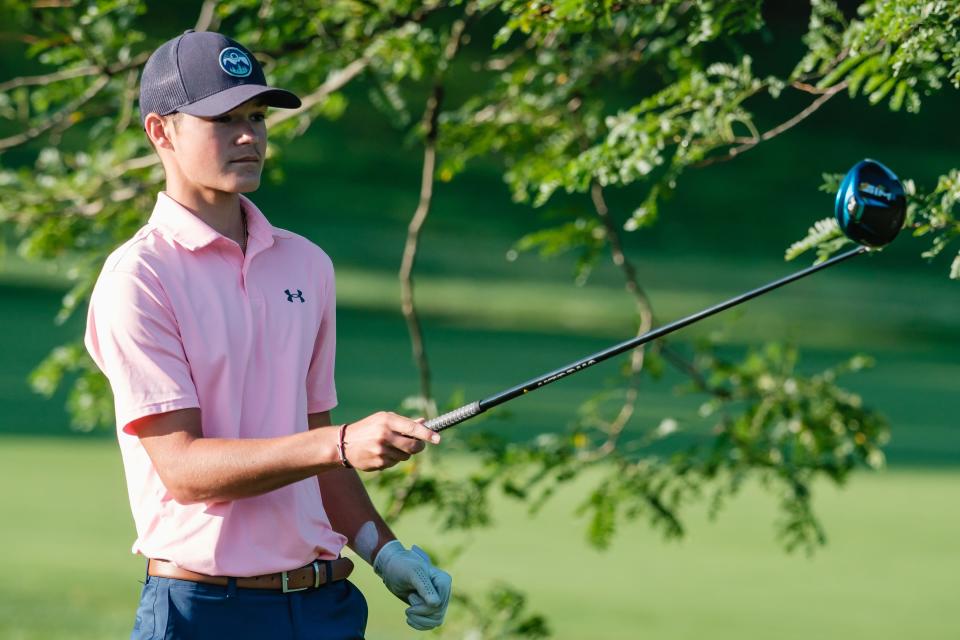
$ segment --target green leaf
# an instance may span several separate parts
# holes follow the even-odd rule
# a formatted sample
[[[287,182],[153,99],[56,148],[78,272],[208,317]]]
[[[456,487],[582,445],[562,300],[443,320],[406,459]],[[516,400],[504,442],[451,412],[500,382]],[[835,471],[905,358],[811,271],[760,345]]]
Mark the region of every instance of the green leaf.
[[[901,80],[896,84],[896,89],[890,101],[890,109],[896,112],[900,110],[901,108],[909,86],[907,80]]]
[[[883,73],[874,73],[867,81],[863,89],[864,93],[872,94],[877,88],[884,84],[892,81],[893,80]],[[871,100],[871,104],[876,104],[876,101]]]
[[[872,104],[876,104],[883,100],[886,95],[891,91],[896,84],[896,78],[889,78],[875,91],[873,91],[869,97],[869,102]]]
[[[818,220],[813,226],[809,228],[807,234],[804,238],[793,243],[785,252],[785,260],[790,261],[809,250],[819,247],[828,241],[844,237],[835,219],[831,217]]]
[[[836,68],[821,79],[816,85],[818,89],[825,89],[833,86],[839,80],[858,65],[870,58],[866,56],[858,56],[856,57],[849,57],[842,61]]]
[[[852,98],[856,96],[863,81],[878,67],[879,58],[872,56],[853,71],[847,78],[848,84],[848,95]]]

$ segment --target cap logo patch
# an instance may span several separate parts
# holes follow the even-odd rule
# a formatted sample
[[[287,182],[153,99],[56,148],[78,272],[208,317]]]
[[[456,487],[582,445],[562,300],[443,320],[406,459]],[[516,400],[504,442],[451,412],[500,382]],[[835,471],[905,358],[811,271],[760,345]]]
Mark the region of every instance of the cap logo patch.
[[[222,69],[229,75],[234,77],[243,78],[248,77],[252,72],[253,66],[247,54],[235,47],[228,47],[221,51],[219,57],[219,63]]]

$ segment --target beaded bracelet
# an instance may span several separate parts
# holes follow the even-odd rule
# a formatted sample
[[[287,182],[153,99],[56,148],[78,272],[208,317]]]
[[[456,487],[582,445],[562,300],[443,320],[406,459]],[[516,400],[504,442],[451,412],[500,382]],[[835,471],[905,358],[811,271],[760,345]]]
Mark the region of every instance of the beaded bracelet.
[[[345,431],[349,423],[345,423],[340,426],[339,431],[339,436],[337,448],[342,466],[346,468],[353,468],[352,464],[348,460],[345,453]]]

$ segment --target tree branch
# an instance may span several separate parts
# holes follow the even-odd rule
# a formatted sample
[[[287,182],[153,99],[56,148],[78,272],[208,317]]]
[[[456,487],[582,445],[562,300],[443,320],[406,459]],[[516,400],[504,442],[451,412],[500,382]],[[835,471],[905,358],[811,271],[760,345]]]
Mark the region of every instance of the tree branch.
[[[84,67],[77,67],[43,75],[19,77],[2,83],[0,83],[0,91],[8,91],[19,87],[26,86],[46,85],[68,79],[93,75],[100,73],[100,69],[93,65]]]
[[[197,21],[195,25],[194,30],[199,32],[208,30],[216,27],[219,21],[215,11],[217,3],[216,0],[204,0],[199,13]]]
[[[418,369],[420,384],[420,393],[427,416],[433,418],[436,414],[436,404],[432,394],[429,362],[426,353],[421,324],[415,307],[412,274],[417,255],[420,232],[431,208],[436,157],[437,120],[443,97],[443,86],[437,83],[428,101],[424,119],[426,127],[424,155],[419,202],[408,226],[399,275],[401,290],[401,309],[407,325],[414,359]]]
[[[107,177],[112,180],[119,178],[131,171],[140,170],[145,169],[160,163],[159,157],[154,153],[148,155],[132,158],[116,166]]]
[[[149,52],[144,52],[125,63],[104,68],[94,65],[70,68],[52,73],[33,76],[25,76],[12,79],[0,84],[0,92],[6,91],[25,86],[36,86],[52,84],[64,80],[100,74],[111,76],[131,69],[140,67],[149,58]]]
[[[267,120],[268,126],[274,126],[280,123],[303,114],[316,105],[321,103],[332,93],[341,89],[363,71],[370,63],[370,58],[365,56],[353,61],[343,68],[332,72],[328,75],[327,80],[313,92],[302,99],[300,108],[280,111],[271,114]]]
[[[104,74],[96,80],[87,90],[76,99],[69,103],[56,113],[50,116],[48,120],[42,124],[36,125],[19,134],[0,140],[0,151],[20,145],[36,138],[64,122],[78,109],[91,100],[110,82],[110,76]]]
[[[639,324],[637,335],[642,335],[651,330],[653,322],[653,310],[648,296],[639,283],[635,267],[625,255],[618,227],[614,223],[603,195],[603,187],[595,181],[591,184],[591,197],[596,213],[604,227],[613,263],[623,271],[626,289],[634,298]],[[596,451],[597,457],[607,455],[615,449],[618,439],[634,412],[638,395],[638,375],[644,366],[645,347],[641,346],[632,351],[630,363],[631,371],[625,399],[618,414],[607,426],[607,439]]]
[[[413,273],[418,250],[420,233],[431,209],[436,161],[436,142],[438,134],[438,121],[444,95],[443,79],[450,63],[457,54],[466,28],[466,22],[473,14],[473,5],[469,4],[465,11],[467,18],[455,21],[437,70],[432,92],[428,100],[422,121],[425,132],[425,146],[419,203],[409,223],[399,274],[401,289],[401,307],[407,326],[414,358],[419,372],[421,397],[428,417],[435,417],[437,410],[431,387],[431,375],[420,321],[415,307]]]
[[[413,272],[419,246],[420,232],[431,209],[436,158],[436,144],[439,128],[439,118],[444,96],[444,77],[451,61],[455,58],[463,39],[467,24],[474,15],[475,4],[471,2],[464,7],[465,19],[456,20],[451,29],[450,37],[439,62],[430,96],[421,122],[425,130],[424,162],[421,178],[421,188],[418,206],[409,223],[399,274],[401,290],[401,307],[410,337],[413,356],[419,372],[421,396],[425,413],[429,417],[434,417],[438,414],[431,387],[431,375],[421,325],[415,306]],[[394,489],[391,509],[387,515],[388,520],[396,518],[403,510],[411,491],[420,477],[419,458],[404,481]]]
[[[128,128],[134,117],[134,105],[138,98],[138,74],[137,70],[132,69],[127,73],[126,86],[122,94],[122,105],[120,115],[115,126],[115,131],[118,135]]]
[[[742,153],[751,149],[761,142],[767,141],[781,134],[795,126],[811,115],[838,93],[846,88],[848,83],[845,81],[826,90],[806,108],[794,116],[779,125],[748,141],[730,149],[724,155],[708,158],[691,166],[699,168],[730,160]]]
[[[37,43],[41,39],[33,35],[21,33],[0,32],[0,42],[7,41],[15,41],[30,45]]]
[[[34,9],[57,8],[69,8],[74,7],[76,3],[75,0],[33,0],[30,6]]]
[[[318,40],[328,39],[332,45],[325,50],[340,50],[342,42],[332,30],[328,31],[323,24],[317,24],[318,33],[304,39],[292,41],[285,40],[279,47],[272,50],[261,50],[256,52],[258,56],[262,55],[276,58],[288,54],[301,51],[312,45]],[[439,2],[431,6],[419,6],[408,14],[389,14],[389,22],[378,26],[370,32],[365,34],[364,43],[368,43],[384,33],[410,22],[421,24],[431,15],[447,7],[447,3]],[[374,2],[359,3],[378,11],[383,9]],[[334,26],[343,27],[342,23]]]
[[[665,342],[661,341],[659,352],[679,370],[687,374],[693,381],[697,388],[706,393],[728,400],[731,396],[730,392],[720,387],[711,386],[701,372],[697,369],[695,365],[668,346]]]

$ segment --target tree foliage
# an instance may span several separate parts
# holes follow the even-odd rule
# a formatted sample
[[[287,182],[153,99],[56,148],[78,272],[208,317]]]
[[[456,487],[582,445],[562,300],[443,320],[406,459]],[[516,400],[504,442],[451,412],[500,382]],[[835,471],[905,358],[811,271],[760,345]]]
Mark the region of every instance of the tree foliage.
[[[653,307],[622,248],[622,236],[656,225],[661,206],[688,172],[731,160],[802,124],[805,119],[839,94],[883,108],[918,112],[929,94],[960,86],[960,14],[955,3],[941,0],[866,0],[852,10],[829,0],[812,0],[802,56],[782,75],[757,75],[743,40],[767,31],[762,0],[569,1],[467,0],[307,0],[299,2],[207,1],[197,7],[196,28],[225,30],[255,50],[271,80],[304,96],[303,109],[270,116],[273,141],[300,136],[316,118],[336,118],[349,106],[345,86],[356,83],[389,122],[408,133],[424,149],[424,180],[405,246],[405,282],[411,284],[421,226],[428,221],[434,180],[453,181],[478,158],[497,161],[516,201],[544,208],[562,193],[581,198],[582,206],[558,223],[517,240],[516,249],[552,256],[574,251],[579,282],[609,253],[637,307],[639,328],[649,328]],[[815,374],[800,372],[795,348],[768,344],[735,356],[713,344],[662,344],[635,353],[617,388],[585,404],[569,432],[545,434],[518,444],[475,429],[448,440],[479,455],[480,466],[464,475],[438,455],[377,476],[393,516],[415,509],[431,509],[441,529],[469,529],[489,524],[488,495],[495,489],[528,502],[534,511],[573,478],[584,478],[593,489],[581,507],[590,543],[605,547],[622,521],[643,517],[669,537],[682,535],[684,507],[706,499],[715,511],[752,478],[781,497],[779,535],[787,548],[813,548],[825,538],[811,505],[817,478],[842,483],[857,466],[880,467],[887,429],[883,419],[837,383],[839,376],[870,364],[862,355]],[[0,81],[0,223],[13,231],[20,254],[39,261],[71,256],[70,288],[58,321],[82,309],[106,253],[140,227],[164,178],[133,110],[139,70],[151,50],[172,34],[153,34],[148,25],[153,9],[143,0],[86,0],[26,3],[2,0],[2,12],[40,73]],[[31,376],[36,390],[49,394],[69,378],[69,406],[77,428],[90,429],[114,420],[107,386],[77,341],[54,349]],[[931,240],[925,259],[956,249],[959,170],[946,166],[937,184],[927,192],[908,180],[909,228]],[[700,416],[666,417],[656,424],[631,426],[639,381],[666,367],[677,369],[702,401]],[[478,617],[472,632],[481,637],[539,637],[548,633],[544,620],[522,613],[524,598],[505,586],[483,598],[463,596],[464,611],[512,611],[507,617]],[[404,309],[422,376],[410,406],[434,413],[426,352],[412,296]],[[787,252],[788,259],[812,249],[822,260],[848,242],[830,220],[819,222]],[[627,187],[643,190],[632,212],[608,211],[604,194]],[[673,438],[679,430],[696,436],[671,454],[653,454],[648,445]],[[762,131],[755,112],[764,100],[782,115],[779,125]],[[804,109],[793,113],[779,100],[787,93],[809,99]],[[960,254],[956,255],[948,277],[960,280]],[[469,92],[456,73],[470,73]],[[827,176],[826,189],[836,189],[836,176]]]

